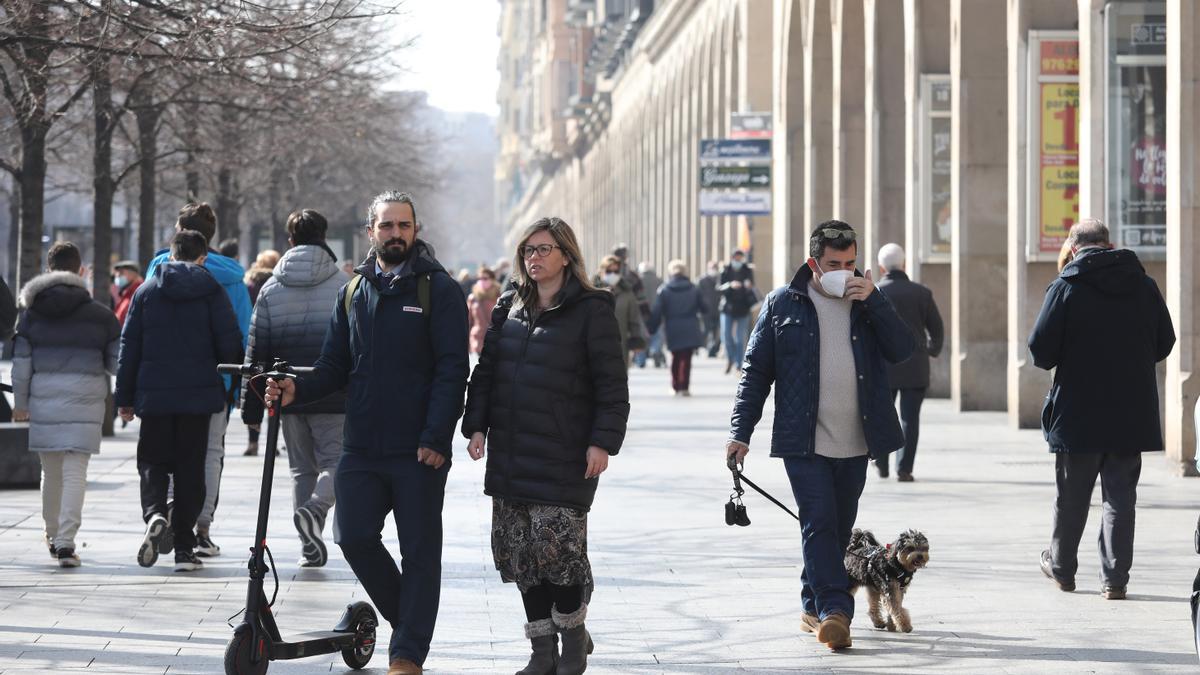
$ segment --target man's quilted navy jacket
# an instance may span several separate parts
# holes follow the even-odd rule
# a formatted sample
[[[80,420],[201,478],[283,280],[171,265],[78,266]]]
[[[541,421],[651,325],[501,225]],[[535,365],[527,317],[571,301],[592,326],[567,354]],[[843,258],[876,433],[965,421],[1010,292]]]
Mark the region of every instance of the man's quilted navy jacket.
[[[789,285],[775,290],[766,299],[749,340],[732,418],[732,438],[748,445],[755,426],[761,417],[764,403],[773,383],[776,387],[775,414],[770,455],[774,457],[808,456],[813,453],[818,408],[820,341],[817,314],[809,295],[809,283],[813,275],[809,267],[802,266]],[[904,445],[904,439],[888,384],[886,362],[899,363],[910,357],[916,344],[911,332],[882,292],[875,291],[864,301],[854,301],[851,310],[851,335],[855,369],[858,375],[858,398],[868,453],[873,458],[883,457]]]

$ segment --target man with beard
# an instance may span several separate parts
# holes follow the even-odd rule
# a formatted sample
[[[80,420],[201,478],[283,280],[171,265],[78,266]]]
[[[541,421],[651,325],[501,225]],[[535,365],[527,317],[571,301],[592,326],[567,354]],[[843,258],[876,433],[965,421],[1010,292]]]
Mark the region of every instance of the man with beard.
[[[348,386],[343,441],[344,451],[335,476],[337,544],[380,613],[393,627],[389,653],[389,675],[421,674],[433,634],[439,604],[442,538],[441,514],[454,430],[463,410],[463,398],[468,376],[468,313],[460,286],[435,259],[432,249],[419,238],[414,203],[407,193],[388,191],[374,198],[368,211],[368,234],[374,249],[340,292],[314,373],[293,381],[270,382],[265,400],[281,399],[283,406],[314,401]],[[390,512],[396,522],[403,572],[380,540],[383,524]]]

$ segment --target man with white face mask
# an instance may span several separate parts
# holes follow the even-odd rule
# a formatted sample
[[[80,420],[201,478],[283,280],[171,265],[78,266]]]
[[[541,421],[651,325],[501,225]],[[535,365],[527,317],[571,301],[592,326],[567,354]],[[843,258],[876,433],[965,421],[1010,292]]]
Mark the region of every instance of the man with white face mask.
[[[851,646],[849,627],[854,608],[843,559],[856,518],[859,498],[865,483],[868,458],[885,458],[905,441],[887,383],[885,362],[897,363],[909,358],[915,346],[912,334],[885,296],[876,290],[869,272],[864,277],[854,270],[858,251],[856,232],[845,222],[826,221],[810,237],[810,259],[797,272],[790,285],[775,290],[767,297],[749,340],[742,377],[734,407],[726,455],[744,463],[753,431],[773,382],[776,388],[776,404],[770,456],[783,458],[802,526],[802,630],[816,633],[818,640],[835,651]]]

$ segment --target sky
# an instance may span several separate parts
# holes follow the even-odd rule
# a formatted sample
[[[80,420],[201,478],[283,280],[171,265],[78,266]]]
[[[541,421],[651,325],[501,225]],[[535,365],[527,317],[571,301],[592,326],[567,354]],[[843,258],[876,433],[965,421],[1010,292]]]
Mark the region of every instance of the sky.
[[[497,28],[501,5],[499,0],[405,0],[403,7],[404,16],[396,20],[395,34],[397,42],[415,37],[415,44],[399,59],[407,71],[399,75],[387,88],[428,91],[430,105],[450,111],[470,111],[498,115],[499,109],[495,99],[500,78],[496,65],[499,46]]]

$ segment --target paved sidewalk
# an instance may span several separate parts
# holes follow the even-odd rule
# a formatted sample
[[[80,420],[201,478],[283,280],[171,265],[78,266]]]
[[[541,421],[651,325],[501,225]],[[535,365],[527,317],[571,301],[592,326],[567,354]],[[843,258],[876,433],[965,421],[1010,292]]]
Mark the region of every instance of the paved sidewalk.
[[[1129,601],[1101,600],[1094,540],[1100,510],[1094,507],[1081,557],[1078,592],[1063,594],[1039,573],[1036,558],[1048,539],[1054,465],[1037,432],[1010,430],[1001,414],[952,414],[946,401],[927,402],[916,484],[880,480],[871,470],[858,523],[888,540],[907,527],[922,528],[932,543],[932,566],[917,575],[908,597],[915,632],[898,635],[870,628],[861,594],[852,651],[833,655],[799,629],[799,533],[792,519],[753,493],[746,496],[752,527],[725,527],[722,510],[731,482],[721,456],[735,383],[713,359],[697,359],[693,398],[673,399],[666,369],[632,373],[633,411],[628,442],[605,476],[590,520],[591,551],[597,584],[589,622],[597,647],[588,673],[975,672],[1197,672],[1186,599],[1200,559],[1191,552],[1199,482],[1168,477],[1161,455],[1147,455],[1140,493],[1137,548]],[[165,559],[148,571],[133,561],[142,533],[134,456],[135,427],[119,432],[92,461],[80,550],[85,566],[65,571],[50,561],[41,540],[40,499],[35,491],[0,492],[0,673],[220,673],[229,627],[224,622],[244,604],[246,551],[251,541],[262,458],[242,458],[246,431],[237,423],[231,429],[220,508],[212,534],[224,552],[197,575],[174,574]],[[512,673],[524,664],[523,614],[516,589],[500,582],[489,558],[490,501],[482,495],[483,465],[470,462],[460,438],[446,498],[442,605],[428,669],[432,673]],[[330,628],[346,602],[364,596],[335,546],[327,569],[299,570],[300,544],[293,531],[285,457],[276,473],[270,541],[282,576],[276,612],[284,633]],[[768,459],[769,410],[747,463],[747,474],[788,503],[790,496],[780,461]],[[337,654],[271,665],[270,673],[346,673]],[[385,673],[387,628],[378,654],[367,672]],[[393,530],[384,537],[396,551]]]

